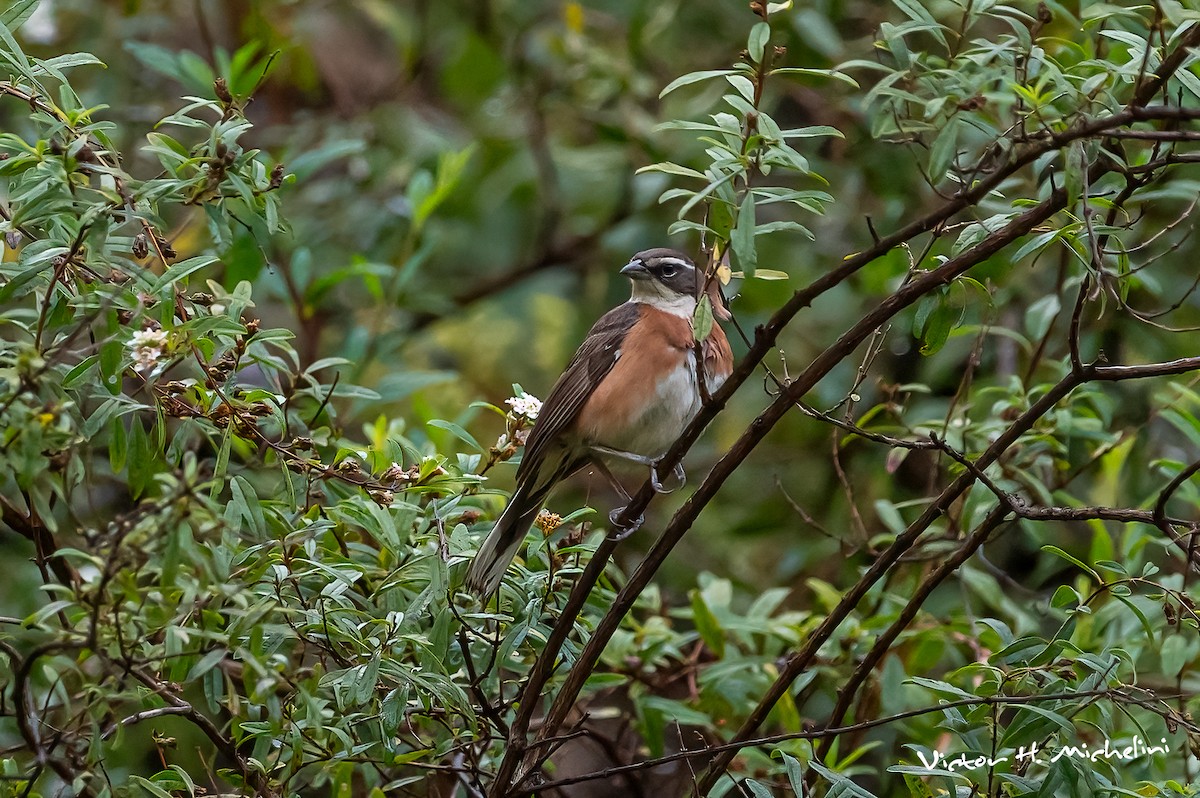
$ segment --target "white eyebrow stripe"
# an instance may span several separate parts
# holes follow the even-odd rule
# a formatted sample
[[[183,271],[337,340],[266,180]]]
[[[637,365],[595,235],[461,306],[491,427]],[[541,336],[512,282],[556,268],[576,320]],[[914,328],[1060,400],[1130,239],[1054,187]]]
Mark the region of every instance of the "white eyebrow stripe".
[[[666,256],[653,259],[659,263],[664,264],[671,264],[681,268],[686,268],[691,267],[691,264],[678,258]]]

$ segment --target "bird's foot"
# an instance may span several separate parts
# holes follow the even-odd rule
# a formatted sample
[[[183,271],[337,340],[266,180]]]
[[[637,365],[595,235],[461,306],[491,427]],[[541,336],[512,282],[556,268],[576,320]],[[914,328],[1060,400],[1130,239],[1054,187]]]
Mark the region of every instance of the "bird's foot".
[[[683,487],[686,483],[686,474],[681,463],[677,463],[672,470],[672,475],[677,483],[675,486],[668,489],[663,484],[658,475],[657,468],[653,464],[650,468],[650,480],[652,488],[656,493],[663,494],[671,493]]]
[[[609,520],[613,527],[610,537],[615,543],[623,540],[631,535],[641,527],[645,519],[644,515],[641,515],[636,519],[627,525],[622,521],[621,516],[627,507],[622,507],[612,510],[609,514]]]

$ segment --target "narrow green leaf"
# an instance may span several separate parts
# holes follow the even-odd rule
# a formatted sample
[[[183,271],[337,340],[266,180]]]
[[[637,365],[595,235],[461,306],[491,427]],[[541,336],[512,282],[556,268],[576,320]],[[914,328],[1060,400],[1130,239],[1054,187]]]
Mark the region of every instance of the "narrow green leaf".
[[[15,33],[33,13],[39,4],[41,0],[17,0],[11,3],[7,9],[0,14],[0,24]]]
[[[1099,584],[1104,584],[1104,581],[1098,573],[1093,568],[1057,546],[1049,545],[1043,545],[1042,550],[1053,554],[1076,566],[1089,575]]]
[[[125,467],[128,450],[128,440],[124,422],[121,416],[112,418],[109,445],[109,452],[110,466],[114,474],[119,474]]]
[[[857,89],[859,85],[857,81],[847,74],[836,70],[792,67],[782,67],[771,71],[769,75],[801,75],[831,78],[845,83]],[[870,68],[879,68],[879,64],[869,63]]]
[[[231,451],[233,432],[233,425],[228,425],[224,431],[214,467],[212,488],[210,494],[210,498],[215,501],[223,490],[225,476]]]
[[[741,267],[747,277],[754,276],[757,263],[757,257],[755,239],[756,220],[753,193],[747,191],[739,209],[736,224],[731,234],[731,245]]]
[[[758,782],[752,779],[746,779],[741,783],[749,789],[754,798],[775,798],[770,790]]]
[[[79,66],[92,65],[99,65],[104,66],[103,62],[93,54],[84,52],[60,55],[49,59],[35,61],[34,68],[36,74],[40,69],[48,71],[60,71]]]
[[[253,487],[244,477],[235,476],[230,483],[232,501],[231,506],[237,509],[241,515],[246,521],[250,531],[259,536],[265,535],[267,529],[264,515],[256,492]]]
[[[766,44],[769,40],[771,31],[768,22],[762,21],[755,24],[749,34],[747,42],[747,50],[752,61],[757,64],[762,62]]]
[[[426,423],[430,426],[446,430],[473,448],[478,452],[483,453],[486,451],[478,442],[474,437],[459,425],[449,421],[439,419],[435,419]]]
[[[928,176],[931,182],[936,183],[944,178],[949,168],[953,165],[957,150],[958,135],[960,126],[956,119],[947,123],[935,139],[930,149]]]
[[[170,285],[174,285],[195,272],[218,261],[217,256],[205,254],[193,257],[174,264],[167,269],[152,286],[149,293],[157,294],[164,288]]]
[[[729,182],[741,172],[739,171],[734,171],[726,174],[717,180],[709,184],[698,192],[687,202],[682,206],[679,212],[680,217],[684,216],[688,211],[706,197],[721,187]]]
[[[706,175],[701,172],[669,162],[662,162],[639,168],[636,172],[639,174],[646,172],[658,172],[699,179],[706,179]]]
[[[712,70],[692,72],[682,76],[669,83],[659,94],[660,98],[664,97],[671,92],[681,87],[727,75],[735,74],[736,70],[728,69]]]
[[[218,648],[209,652],[197,662],[190,670],[185,678],[185,682],[195,681],[217,665],[221,661],[225,658],[227,651],[223,648]]]
[[[695,341],[703,341],[711,331],[714,323],[713,310],[709,296],[706,292],[700,299],[697,305],[692,322],[694,337]]]
[[[693,619],[698,633],[705,644],[718,658],[724,657],[725,647],[725,641],[723,632],[718,621],[706,604],[700,590],[692,590],[691,595],[691,604]]]
[[[835,127],[824,125],[816,125],[799,128],[788,129],[781,131],[781,137],[785,139],[794,138],[805,138],[826,137],[845,138],[844,134]]]
[[[131,419],[127,450],[127,460],[130,492],[132,497],[136,499],[143,494],[150,481],[153,471],[153,459],[151,454],[149,438],[140,419],[134,415]]]
[[[171,794],[160,787],[153,782],[140,776],[131,775],[128,780],[155,798],[174,798]]]

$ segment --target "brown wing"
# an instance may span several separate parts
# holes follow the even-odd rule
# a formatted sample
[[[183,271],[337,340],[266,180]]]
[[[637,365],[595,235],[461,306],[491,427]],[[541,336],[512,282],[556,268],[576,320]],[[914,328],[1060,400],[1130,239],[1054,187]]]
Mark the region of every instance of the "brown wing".
[[[530,433],[517,474],[518,483],[532,469],[536,470],[551,443],[565,430],[571,426],[593,391],[617,361],[626,334],[640,315],[640,308],[636,303],[628,302],[610,311],[596,322],[543,403],[536,422]]]

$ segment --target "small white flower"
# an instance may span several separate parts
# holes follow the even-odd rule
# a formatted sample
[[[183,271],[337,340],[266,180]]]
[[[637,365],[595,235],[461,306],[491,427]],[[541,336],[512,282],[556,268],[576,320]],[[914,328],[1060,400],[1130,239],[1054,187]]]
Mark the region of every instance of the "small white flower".
[[[131,348],[139,349],[144,348],[164,348],[168,341],[168,334],[165,330],[144,329],[133,334],[130,344]]]
[[[509,398],[506,402],[512,409],[512,414],[526,419],[531,421],[536,420],[538,414],[542,406],[542,401],[527,393],[523,393],[519,396]]]
[[[148,370],[154,367],[163,356],[163,352],[169,341],[168,333],[164,330],[144,329],[133,334],[129,344],[134,367],[139,372]]]
[[[134,369],[140,372],[148,370],[154,367],[162,357],[162,350],[155,348],[139,348],[134,351]]]

